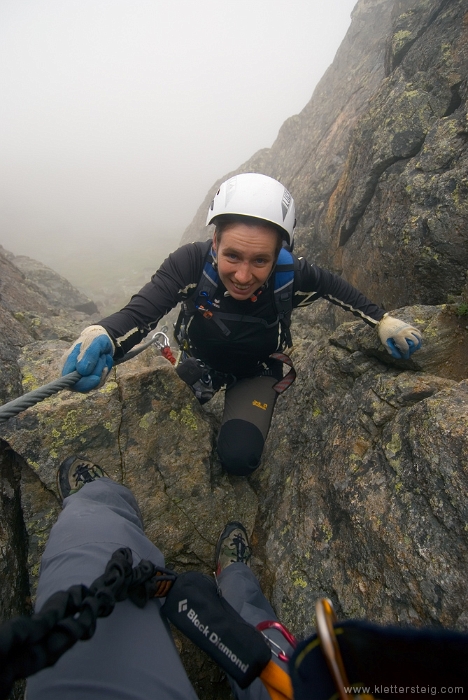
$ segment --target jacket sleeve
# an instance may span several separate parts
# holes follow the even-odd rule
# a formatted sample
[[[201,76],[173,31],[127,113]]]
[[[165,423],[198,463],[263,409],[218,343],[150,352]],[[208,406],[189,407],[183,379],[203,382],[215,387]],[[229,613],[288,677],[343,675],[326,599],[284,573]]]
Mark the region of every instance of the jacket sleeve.
[[[309,264],[304,258],[299,258],[296,263],[297,267],[295,275],[293,308],[306,306],[318,298],[324,298],[360,318],[370,325],[375,327],[384,315],[385,311],[371,301],[362,293],[339,276],[313,264]]]
[[[126,306],[118,312],[103,319],[99,322],[106,330],[114,341],[116,347],[115,358],[121,357],[144,338],[150,330],[155,328],[159,320],[195,289],[201,277],[205,255],[209,247],[207,242],[187,244],[178,249],[167,258],[145,286],[138,293],[134,295]]]

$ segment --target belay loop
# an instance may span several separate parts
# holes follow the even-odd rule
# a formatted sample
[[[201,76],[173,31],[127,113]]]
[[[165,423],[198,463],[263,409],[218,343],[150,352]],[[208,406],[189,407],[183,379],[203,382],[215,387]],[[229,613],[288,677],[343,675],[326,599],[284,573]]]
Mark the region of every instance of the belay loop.
[[[291,368],[287,375],[277,382],[273,387],[274,390],[279,394],[280,394],[287,390],[296,379],[296,372],[292,361],[290,357],[286,354],[277,352],[270,355],[270,358],[278,360],[287,365]]]

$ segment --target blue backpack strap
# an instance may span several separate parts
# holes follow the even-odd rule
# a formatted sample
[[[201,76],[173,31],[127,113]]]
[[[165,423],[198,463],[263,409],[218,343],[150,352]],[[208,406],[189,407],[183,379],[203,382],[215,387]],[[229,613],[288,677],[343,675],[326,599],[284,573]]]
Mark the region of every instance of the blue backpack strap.
[[[207,318],[213,319],[225,336],[231,333],[221,318],[235,319],[268,325],[263,319],[244,317],[233,314],[223,314],[211,309],[219,283],[219,274],[213,263],[214,258],[210,249],[205,260],[202,274],[199,282],[191,297],[183,303],[182,310],[176,325],[176,336],[180,347],[187,351],[187,342],[185,336],[190,317],[197,311],[201,313]],[[281,330],[281,347],[290,347],[292,343],[289,329],[292,309],[294,276],[295,265],[293,256],[286,248],[282,248],[279,254],[274,273],[274,302],[278,317],[274,324],[279,322]]]
[[[185,310],[191,317],[197,311],[201,313],[205,318],[213,319],[225,336],[231,333],[218,314],[213,314],[212,306],[219,283],[219,275],[216,266],[213,264],[215,260],[212,247],[210,249],[205,259],[203,270],[200,280],[194,292],[191,296],[185,303]]]
[[[217,270],[213,263],[214,258],[213,255],[213,249],[211,248],[204,264],[202,275],[195,291],[192,297],[193,300],[196,305],[200,303],[200,297],[206,299],[208,304],[212,303],[219,283],[219,275]]]
[[[275,304],[281,326],[281,342],[288,347],[292,346],[292,341],[290,331],[291,316],[293,305],[293,295],[295,268],[295,259],[289,250],[282,248],[279,254],[275,270],[274,287],[274,296]]]

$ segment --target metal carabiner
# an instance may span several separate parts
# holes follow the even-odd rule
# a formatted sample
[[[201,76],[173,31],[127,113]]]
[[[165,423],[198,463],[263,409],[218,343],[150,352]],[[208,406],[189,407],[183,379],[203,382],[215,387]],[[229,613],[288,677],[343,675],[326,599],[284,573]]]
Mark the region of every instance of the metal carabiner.
[[[262,633],[269,644],[272,652],[278,659],[286,663],[289,663],[290,658],[282,648],[274,641],[263,632],[266,630],[271,629],[275,629],[281,633],[289,645],[294,649],[297,647],[297,640],[287,628],[283,624],[278,621],[265,620],[257,624],[256,627]],[[277,648],[280,651],[274,651],[273,646]]]
[[[338,621],[331,600],[327,598],[318,599],[315,606],[317,629],[317,634],[331,674],[340,699],[341,700],[348,700],[349,697],[344,689],[350,687],[333,625]]]
[[[167,326],[163,326],[163,329],[154,333],[149,342],[149,344],[154,344],[160,349],[161,353],[172,365],[176,365],[176,358],[173,356],[170,345],[170,341],[165,331],[168,330]]]
[[[161,331],[157,331],[151,338],[151,343],[153,343],[160,349],[171,345],[168,337],[165,332]],[[160,336],[162,337],[162,341],[157,338]]]

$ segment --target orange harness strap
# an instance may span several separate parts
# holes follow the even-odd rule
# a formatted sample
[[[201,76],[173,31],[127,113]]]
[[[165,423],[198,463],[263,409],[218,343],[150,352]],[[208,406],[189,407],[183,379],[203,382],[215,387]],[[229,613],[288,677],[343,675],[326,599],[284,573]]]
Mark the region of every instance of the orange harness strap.
[[[272,700],[293,700],[293,690],[290,677],[285,671],[272,661],[270,661],[260,674],[260,678],[265,686]]]

